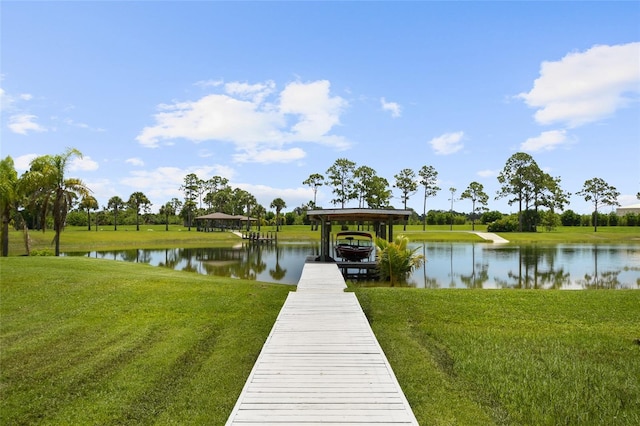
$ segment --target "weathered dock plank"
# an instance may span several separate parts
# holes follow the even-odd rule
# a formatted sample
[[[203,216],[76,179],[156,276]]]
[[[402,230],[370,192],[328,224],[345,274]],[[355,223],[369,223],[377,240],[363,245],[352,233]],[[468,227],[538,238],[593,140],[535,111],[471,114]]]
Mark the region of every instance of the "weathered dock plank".
[[[259,356],[226,425],[298,425],[332,424],[418,425],[415,417],[382,350],[379,345],[354,294],[344,292],[346,285],[340,272],[335,264],[307,263],[304,267],[296,292],[290,293]]]

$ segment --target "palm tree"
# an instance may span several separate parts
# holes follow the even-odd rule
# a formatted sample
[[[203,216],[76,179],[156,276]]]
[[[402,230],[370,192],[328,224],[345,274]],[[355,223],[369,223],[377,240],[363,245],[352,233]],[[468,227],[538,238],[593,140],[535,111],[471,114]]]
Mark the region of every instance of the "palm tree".
[[[117,221],[118,211],[122,209],[125,205],[124,201],[118,196],[114,196],[109,199],[108,204],[108,208],[113,210],[114,216],[114,230],[117,230]]]
[[[270,206],[271,208],[275,208],[276,210],[276,232],[280,231],[279,230],[279,217],[280,213],[283,208],[286,208],[286,203],[281,198],[277,198],[272,201],[272,202]]]
[[[91,223],[90,210],[96,210],[100,207],[95,197],[89,195],[85,195],[82,199],[79,205],[79,208],[87,211],[88,217],[88,230],[91,231]],[[97,222],[96,227],[97,229]]]
[[[71,208],[75,199],[79,196],[87,196],[91,191],[79,178],[65,178],[65,172],[71,158],[76,157],[82,158],[81,152],[73,148],[69,148],[65,153],[57,155],[46,155],[34,158],[31,163],[31,167],[24,177],[28,191],[33,198],[42,200],[41,209],[43,232],[46,227],[45,218],[51,209],[53,215],[55,254],[59,257],[60,249],[60,235],[65,224],[67,213]]]
[[[247,221],[246,227],[247,231],[250,231],[251,225],[251,220],[250,218],[252,213],[252,209],[255,208],[255,207],[257,203],[257,199],[251,194],[247,192],[245,198],[244,197],[244,202],[246,206],[246,215],[248,220]]]
[[[2,223],[1,234],[1,243],[2,249],[1,253],[3,257],[8,256],[9,226],[12,211],[14,208],[18,198],[18,191],[17,187],[18,181],[18,176],[14,166],[13,158],[8,156],[0,162],[0,211]]]
[[[139,231],[139,222],[140,208],[142,207],[146,213],[151,205],[151,203],[146,195],[141,192],[135,192],[131,194],[131,195],[127,203],[130,209],[135,210],[136,214],[136,230]]]
[[[169,216],[174,215],[175,215],[176,211],[173,203],[172,202],[168,202],[160,208],[159,213],[161,215],[165,216],[165,230],[168,231],[169,217]]]
[[[402,235],[396,237],[394,242],[389,242],[381,238],[376,238],[376,258],[378,271],[382,280],[388,280],[393,287],[396,283],[404,283],[411,272],[422,265],[425,260],[424,255],[415,253],[419,248],[412,249],[408,247],[408,238]]]
[[[253,207],[253,214],[255,215],[257,222],[257,228],[259,232],[261,228],[261,218],[266,212],[266,210],[262,205],[258,204]]]

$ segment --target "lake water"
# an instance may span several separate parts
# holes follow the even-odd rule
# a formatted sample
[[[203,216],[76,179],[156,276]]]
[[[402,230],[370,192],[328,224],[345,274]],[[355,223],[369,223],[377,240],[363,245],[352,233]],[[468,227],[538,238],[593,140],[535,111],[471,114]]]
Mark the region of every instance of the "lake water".
[[[408,285],[420,288],[504,288],[579,289],[599,288],[612,289],[640,289],[640,245],[603,245],[581,244],[529,245],[503,245],[487,243],[412,243],[411,246],[426,257],[427,262],[409,277]],[[218,248],[148,250],[139,249],[82,253],[66,253],[67,256],[85,256],[123,261],[130,261],[198,273],[286,284],[297,284],[306,258],[319,252],[319,244],[281,243],[277,245],[263,245],[243,244],[232,247]]]

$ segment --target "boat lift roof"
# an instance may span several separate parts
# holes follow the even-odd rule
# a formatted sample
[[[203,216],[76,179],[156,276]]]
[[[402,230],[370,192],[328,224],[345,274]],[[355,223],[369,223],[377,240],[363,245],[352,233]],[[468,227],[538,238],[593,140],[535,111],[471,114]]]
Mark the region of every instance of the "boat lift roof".
[[[412,210],[378,209],[349,208],[345,209],[324,209],[307,211],[307,218],[312,219],[330,221],[377,221],[389,223],[407,220],[412,215]]]

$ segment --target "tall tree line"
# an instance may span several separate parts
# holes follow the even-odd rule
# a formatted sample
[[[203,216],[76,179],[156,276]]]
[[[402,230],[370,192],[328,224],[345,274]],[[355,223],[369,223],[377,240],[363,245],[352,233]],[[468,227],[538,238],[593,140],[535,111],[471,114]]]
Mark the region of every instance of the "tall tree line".
[[[70,147],[63,154],[39,156],[32,160],[29,169],[22,176],[18,176],[12,158],[7,157],[0,161],[0,213],[2,217],[1,236],[2,255],[8,255],[9,225],[14,219],[25,223],[24,228],[46,230],[50,222],[54,232],[55,253],[59,255],[60,237],[68,213],[76,205],[87,214],[89,230],[91,226],[91,210],[97,210],[97,203],[90,190],[82,180],[67,176],[69,164],[75,158],[82,158],[82,152]],[[518,205],[518,231],[535,231],[540,222],[541,207],[552,213],[568,205],[570,193],[561,188],[561,177],[553,177],[541,169],[530,154],[519,152],[511,156],[498,176],[499,187],[495,199],[506,198],[509,205]],[[184,201],[173,198],[159,209],[167,224],[170,216],[180,214],[189,227],[196,214],[218,211],[234,215],[261,216],[266,215],[266,209],[257,202],[255,196],[240,188],[231,187],[227,179],[219,176],[204,180],[193,174],[188,174],[180,188],[184,194]],[[389,182],[369,166],[360,166],[346,158],[339,158],[326,170],[325,175],[313,173],[303,183],[313,190],[313,199],[303,208],[317,208],[317,190],[324,185],[330,186],[333,196],[331,203],[343,207],[355,200],[359,208],[389,209],[393,195]],[[423,228],[425,230],[427,199],[439,193],[438,173],[433,166],[424,165],[417,173],[407,167],[394,176],[394,187],[400,191],[399,197],[406,210],[409,200],[421,186],[423,190]],[[604,206],[615,206],[620,193],[602,178],[595,177],[585,181],[583,187],[576,193],[594,204],[594,231],[598,231],[598,209]],[[144,193],[136,191],[125,201],[118,196],[111,197],[103,209],[112,213],[115,231],[122,210],[135,215],[138,231],[141,214],[149,213],[151,203]],[[459,197],[472,202],[472,227],[478,213],[487,210],[488,197],[482,185],[472,181]],[[280,197],[272,203],[278,215],[286,205]]]

